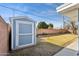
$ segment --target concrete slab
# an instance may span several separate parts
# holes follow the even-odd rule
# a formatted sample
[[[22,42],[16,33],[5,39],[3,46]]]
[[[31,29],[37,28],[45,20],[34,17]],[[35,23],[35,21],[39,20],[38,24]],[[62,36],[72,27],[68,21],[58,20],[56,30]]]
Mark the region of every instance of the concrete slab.
[[[78,49],[78,45],[77,42],[79,41],[76,40],[73,42],[65,48],[60,51],[59,52],[54,55],[56,56],[77,56]]]

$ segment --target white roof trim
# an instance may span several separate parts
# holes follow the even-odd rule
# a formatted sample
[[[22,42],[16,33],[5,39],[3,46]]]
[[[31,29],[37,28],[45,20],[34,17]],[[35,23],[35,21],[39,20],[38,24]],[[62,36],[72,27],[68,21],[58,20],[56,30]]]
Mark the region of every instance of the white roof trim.
[[[57,12],[61,12],[66,9],[76,5],[79,3],[66,3],[56,8]]]
[[[28,16],[13,16],[15,17],[10,17],[10,19],[13,19],[11,20],[16,19],[24,18],[29,20],[33,22],[37,22],[31,19],[33,18],[29,18]]]

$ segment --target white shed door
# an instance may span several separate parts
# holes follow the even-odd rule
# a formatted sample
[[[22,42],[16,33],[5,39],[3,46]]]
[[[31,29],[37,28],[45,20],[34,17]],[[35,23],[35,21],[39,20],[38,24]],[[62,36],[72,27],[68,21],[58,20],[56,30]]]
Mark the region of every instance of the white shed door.
[[[34,23],[26,21],[16,21],[16,47],[22,47],[32,45],[34,44]]]

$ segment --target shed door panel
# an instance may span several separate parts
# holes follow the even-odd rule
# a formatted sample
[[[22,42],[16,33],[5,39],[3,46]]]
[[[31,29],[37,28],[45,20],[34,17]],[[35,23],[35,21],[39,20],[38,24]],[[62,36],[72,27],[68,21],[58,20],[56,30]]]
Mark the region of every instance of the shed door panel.
[[[19,38],[19,45],[24,45],[32,43],[32,35],[20,35]],[[28,39],[27,40],[27,38],[28,38]]]
[[[25,21],[16,21],[16,47],[22,47],[34,44],[34,23]]]

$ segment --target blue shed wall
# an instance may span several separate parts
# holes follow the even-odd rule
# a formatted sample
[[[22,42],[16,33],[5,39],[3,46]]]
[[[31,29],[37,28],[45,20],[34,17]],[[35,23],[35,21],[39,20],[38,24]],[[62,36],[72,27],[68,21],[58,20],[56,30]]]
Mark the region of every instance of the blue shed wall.
[[[29,19],[20,18],[20,19],[12,19],[13,22],[13,49],[15,49],[16,48],[16,21],[19,20],[19,21],[29,21],[29,22],[33,22],[34,23],[34,36],[35,36],[35,22],[29,20]],[[20,41],[20,45],[25,44],[25,41],[26,43],[30,43],[31,41],[30,41],[31,39],[30,39],[30,36],[29,37],[27,37],[27,39],[24,39],[23,41],[22,40]],[[32,29],[27,26],[29,29],[27,29],[27,30],[25,29],[23,30],[25,32],[25,30],[28,32],[29,31],[29,29]],[[35,41],[34,41],[35,44]],[[35,39],[35,37],[34,38]],[[28,39],[28,40],[27,40]]]

